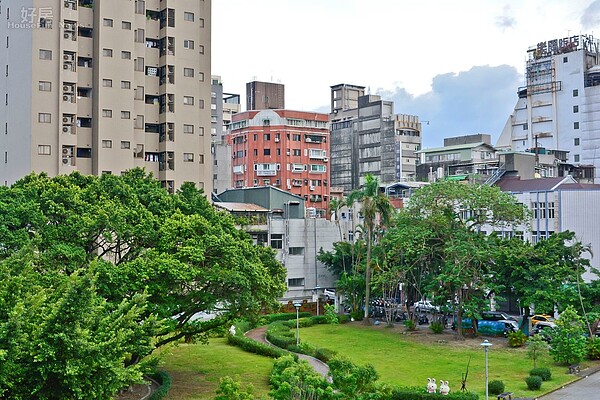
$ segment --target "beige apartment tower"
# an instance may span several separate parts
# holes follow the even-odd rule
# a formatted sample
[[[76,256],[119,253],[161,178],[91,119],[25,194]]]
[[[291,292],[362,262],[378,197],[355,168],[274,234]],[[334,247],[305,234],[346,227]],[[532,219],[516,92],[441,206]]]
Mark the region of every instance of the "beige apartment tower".
[[[0,49],[0,65],[4,69],[0,87],[6,99],[0,114],[2,161],[0,168],[0,184],[9,185],[30,172],[45,172],[52,176],[78,171],[84,174],[120,173],[135,167],[144,167],[172,192],[187,180],[210,192],[212,188],[210,145],[211,63],[211,0],[5,0],[0,3],[0,34],[7,44]]]

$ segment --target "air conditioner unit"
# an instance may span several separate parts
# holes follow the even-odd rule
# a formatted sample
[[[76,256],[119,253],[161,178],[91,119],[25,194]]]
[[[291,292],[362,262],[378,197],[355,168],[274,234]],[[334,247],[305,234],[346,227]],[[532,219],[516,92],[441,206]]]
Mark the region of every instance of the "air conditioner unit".
[[[63,132],[66,133],[71,133],[71,127],[69,126],[64,126],[63,128]]]
[[[64,64],[63,69],[65,69],[66,70],[71,68],[70,65],[66,64]]]
[[[63,60],[70,61],[73,59],[72,55],[68,54],[64,54],[63,58],[65,59]]]
[[[71,159],[70,161],[70,157],[66,156],[62,158],[63,165],[64,163],[65,165],[70,163]]]
[[[64,33],[64,38],[67,39],[71,38],[71,34],[69,33]]]
[[[63,91],[66,92],[71,93],[72,89],[72,87],[68,85],[64,85],[63,87]]]
[[[279,138],[275,138],[275,142],[277,143],[281,141],[280,140]]]
[[[65,148],[62,149],[63,156],[64,155],[69,155],[70,153],[69,149],[65,147]]]
[[[314,191],[315,190],[315,186],[310,186],[310,191]]]
[[[71,101],[71,96],[69,95],[64,95],[63,98],[64,101]]]
[[[65,23],[64,28],[65,26],[65,30],[73,30],[74,28],[73,24],[71,23]]]
[[[292,187],[290,184],[287,184],[287,188],[289,191]]]
[[[312,142],[312,139],[310,138],[306,138],[306,142]]]
[[[67,117],[63,117],[63,123],[72,123],[72,122],[71,118]]]
[[[328,158],[324,157],[326,158],[323,158],[323,162],[328,162]]]

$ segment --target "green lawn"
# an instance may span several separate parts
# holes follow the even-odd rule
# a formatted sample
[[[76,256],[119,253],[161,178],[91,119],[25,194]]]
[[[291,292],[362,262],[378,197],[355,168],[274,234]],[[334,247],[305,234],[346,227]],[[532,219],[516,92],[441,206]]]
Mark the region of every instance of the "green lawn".
[[[182,344],[166,351],[161,368],[171,375],[173,382],[167,399],[180,400],[198,400],[213,399],[221,377],[228,376],[234,377],[238,376],[244,387],[248,383],[252,383],[254,387],[254,393],[260,395],[266,394],[269,390],[268,380],[273,364],[273,359],[246,352],[236,347],[228,345],[225,339],[211,339],[209,345],[197,344]]]
[[[451,334],[435,335],[426,331],[412,335],[403,334],[404,328],[367,327],[357,323],[333,326],[329,325],[317,325],[299,330],[301,341],[320,347],[329,348],[347,356],[357,364],[371,363],[379,373],[381,382],[405,386],[426,386],[428,377],[448,381],[452,392],[460,389],[461,376],[465,371],[469,357],[471,358],[467,383],[467,388],[478,393],[483,397],[485,393],[485,360],[484,351],[481,346],[482,338],[459,341]],[[552,368],[552,380],[543,384],[541,390],[533,392],[528,390],[524,380],[533,366],[532,360],[528,359],[524,348],[516,349],[507,347],[505,338],[488,338],[493,345],[489,351],[489,380],[502,380],[506,386],[506,390],[514,392],[516,397],[535,397],[561,386],[565,383],[573,380],[573,376],[566,374],[566,367],[555,365],[548,355],[536,365]]]

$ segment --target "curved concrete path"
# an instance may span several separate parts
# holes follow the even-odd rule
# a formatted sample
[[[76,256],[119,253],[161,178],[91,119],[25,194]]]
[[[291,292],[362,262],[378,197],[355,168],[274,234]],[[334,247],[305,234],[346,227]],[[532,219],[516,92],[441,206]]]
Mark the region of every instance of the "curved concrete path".
[[[591,400],[600,398],[600,374],[598,369],[582,370],[578,375],[583,377],[582,378],[548,394],[540,397],[540,399],[547,400],[583,400],[587,399]]]
[[[328,378],[329,368],[327,364],[313,357],[308,356],[303,354],[296,353],[300,359],[306,360],[314,369],[318,373],[325,378]],[[266,344],[270,346],[275,346],[266,340],[266,331],[267,327],[263,326],[249,331],[245,333],[245,336],[254,340],[261,343]]]

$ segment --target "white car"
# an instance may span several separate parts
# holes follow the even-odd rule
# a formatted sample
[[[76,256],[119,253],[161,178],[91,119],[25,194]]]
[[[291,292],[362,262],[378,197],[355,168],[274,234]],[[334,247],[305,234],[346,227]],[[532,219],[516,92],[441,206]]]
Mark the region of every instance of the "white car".
[[[440,308],[439,307],[434,305],[428,300],[422,300],[414,303],[413,307],[415,312],[439,312]]]

